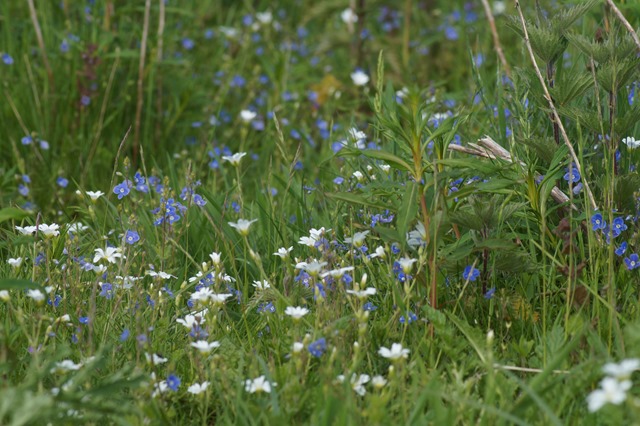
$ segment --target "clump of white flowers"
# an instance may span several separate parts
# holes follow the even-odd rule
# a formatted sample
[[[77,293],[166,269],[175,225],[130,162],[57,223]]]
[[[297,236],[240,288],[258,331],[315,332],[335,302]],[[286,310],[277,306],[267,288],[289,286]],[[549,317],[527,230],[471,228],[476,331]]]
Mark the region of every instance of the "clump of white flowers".
[[[600,382],[600,387],[590,393],[587,397],[588,408],[590,412],[594,412],[598,410],[608,403],[619,405],[625,401],[627,396],[627,391],[631,388],[632,384],[630,377],[633,372],[640,369],[640,359],[626,359],[618,364],[612,363],[608,363],[604,365],[603,372],[608,375]]]

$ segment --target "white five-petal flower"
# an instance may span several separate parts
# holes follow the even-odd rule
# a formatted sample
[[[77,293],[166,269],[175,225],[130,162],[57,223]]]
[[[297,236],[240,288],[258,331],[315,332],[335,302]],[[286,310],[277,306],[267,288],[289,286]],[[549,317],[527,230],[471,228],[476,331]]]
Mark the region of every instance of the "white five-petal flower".
[[[402,347],[402,344],[398,343],[393,343],[391,349],[385,347],[381,347],[378,352],[382,356],[393,361],[399,360],[403,358],[407,359],[409,354],[410,350]]]
[[[612,377],[606,377],[600,382],[601,388],[595,390],[589,394],[587,398],[588,408],[590,412],[594,412],[598,410],[608,403],[618,405],[625,401],[627,396],[626,392],[630,389],[632,384],[631,381],[626,380],[622,382]]]
[[[104,250],[100,248],[95,249],[95,255],[92,263],[96,263],[102,260],[106,260],[110,263],[116,263],[116,258],[126,258],[121,252],[120,248],[112,247],[107,246]]]
[[[309,311],[308,309],[303,307],[292,307],[290,306],[285,309],[285,314],[292,317],[293,319],[298,320],[310,312]]]
[[[210,382],[206,381],[199,384],[200,383],[195,383],[188,387],[187,392],[188,392],[195,395],[205,392]]]
[[[236,153],[231,156],[222,156],[222,160],[227,161],[233,166],[238,166],[240,162],[240,161],[246,154],[246,152],[239,152],[241,153]]]
[[[229,225],[237,230],[241,235],[245,236],[249,234],[249,229],[251,225],[252,224],[258,220],[256,219],[251,220],[239,219],[236,223],[232,222],[228,222]]]
[[[272,383],[268,381],[264,375],[259,377],[252,380],[248,378],[245,382],[245,390],[250,393],[258,393],[262,392],[271,393],[271,387],[277,385],[276,383]]]
[[[206,354],[210,352],[214,349],[220,347],[220,343],[217,341],[212,342],[208,342],[205,340],[199,340],[191,343],[191,346],[197,349],[201,353]]]

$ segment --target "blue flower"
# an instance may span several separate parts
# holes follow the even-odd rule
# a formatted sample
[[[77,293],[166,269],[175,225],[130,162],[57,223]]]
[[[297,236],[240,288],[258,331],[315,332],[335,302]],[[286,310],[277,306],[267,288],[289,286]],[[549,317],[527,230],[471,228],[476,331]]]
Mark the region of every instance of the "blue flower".
[[[29,145],[33,142],[33,138],[30,136],[24,136],[21,140],[22,145]]]
[[[368,302],[363,305],[363,310],[366,311],[371,312],[376,310],[377,308],[378,307],[374,305],[370,302]]]
[[[179,377],[173,374],[170,374],[167,378],[166,382],[169,389],[173,391],[177,391],[181,383],[181,381]]]
[[[112,299],[114,294],[113,293],[113,288],[112,284],[108,283],[103,283],[101,287],[101,291],[99,295],[107,298],[108,299]]]
[[[634,253],[635,254],[632,254],[628,257],[624,259],[624,261],[628,270],[632,270],[637,268],[640,266],[639,259],[640,261],[638,254]]]
[[[126,341],[128,338],[130,334],[130,332],[128,329],[124,329],[119,337],[119,340],[122,341]]]
[[[593,226],[592,230],[593,229],[595,231],[603,229],[605,229],[606,225],[606,222],[605,222],[601,213],[597,213],[591,217],[591,222]]]
[[[186,50],[190,50],[194,48],[195,44],[193,40],[189,38],[185,38],[183,39],[182,40],[182,47]]]
[[[494,288],[489,289],[484,295],[484,298],[488,300],[492,298],[496,290],[495,286]]]
[[[624,219],[621,217],[617,217],[619,218],[614,219],[612,224],[613,236],[616,237],[620,235],[622,231],[626,230],[628,226],[624,223]]]
[[[132,245],[134,244],[140,240],[140,236],[139,235],[136,231],[132,230],[127,230],[125,237],[125,242],[128,244]]]
[[[203,197],[198,194],[196,194],[193,196],[193,200],[194,204],[200,207],[201,207],[205,206],[207,202]]]
[[[113,190],[113,193],[117,195],[119,200],[126,196],[130,193],[130,186],[131,182],[127,180],[126,180],[121,183],[115,186]]]
[[[312,356],[317,357],[321,357],[326,350],[326,340],[325,338],[321,338],[313,342],[308,345],[308,350]]]
[[[402,324],[406,324],[404,323],[410,324],[418,319],[416,314],[410,311],[407,314],[407,318],[404,317],[406,316],[400,316],[399,321]]]
[[[576,166],[575,165],[570,169],[572,170],[566,169],[567,171],[563,178],[565,180],[568,182],[576,183],[580,181],[581,177],[579,172]]]
[[[79,317],[79,322],[82,324],[88,324],[90,322],[90,318],[87,316],[83,317]]]
[[[622,242],[619,247],[615,250],[615,254],[618,256],[623,256],[626,251],[628,245],[626,241],[624,242]]]
[[[465,280],[474,281],[480,276],[480,272],[478,269],[474,268],[470,265],[464,269],[463,273],[463,277]]]
[[[12,65],[14,62],[13,58],[7,53],[3,53],[2,56],[2,60],[5,65]]]
[[[57,178],[56,182],[60,187],[65,188],[67,187],[69,182],[68,179],[65,178],[60,176],[60,177]]]
[[[21,184],[19,184],[18,187],[18,191],[20,194],[21,195],[26,197],[29,193],[29,189],[28,186]]]

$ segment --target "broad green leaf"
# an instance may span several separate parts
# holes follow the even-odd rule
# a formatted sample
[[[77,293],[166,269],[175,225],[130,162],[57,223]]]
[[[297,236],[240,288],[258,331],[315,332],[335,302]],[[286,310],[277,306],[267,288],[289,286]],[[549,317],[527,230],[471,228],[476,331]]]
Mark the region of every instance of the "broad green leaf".
[[[0,290],[17,290],[38,289],[42,289],[42,286],[33,282],[29,280],[13,278],[5,278],[0,280]]]
[[[0,224],[8,220],[21,220],[31,215],[30,213],[24,210],[14,207],[8,207],[0,210]]]
[[[400,235],[405,235],[411,223],[415,218],[418,208],[417,202],[419,190],[419,186],[412,181],[406,183],[406,189],[403,198],[402,203],[398,211],[397,217],[397,230]]]

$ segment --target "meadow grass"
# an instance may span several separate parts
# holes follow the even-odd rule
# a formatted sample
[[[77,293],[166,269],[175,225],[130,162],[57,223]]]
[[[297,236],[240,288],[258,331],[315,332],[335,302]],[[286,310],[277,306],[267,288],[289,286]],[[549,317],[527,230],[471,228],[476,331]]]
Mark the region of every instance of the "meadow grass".
[[[640,183],[636,135],[640,109],[636,94],[640,49],[619,16],[638,26],[640,7],[623,2],[620,16],[598,1],[570,3],[541,1],[523,8],[498,0],[482,5],[457,1],[293,1],[272,2],[115,0],[39,2],[0,2],[0,178],[0,423],[9,425],[54,424],[632,424],[639,420],[640,400],[632,380],[640,365],[638,206]],[[506,56],[501,62],[494,49],[499,42]],[[485,13],[496,19],[495,35]]]

